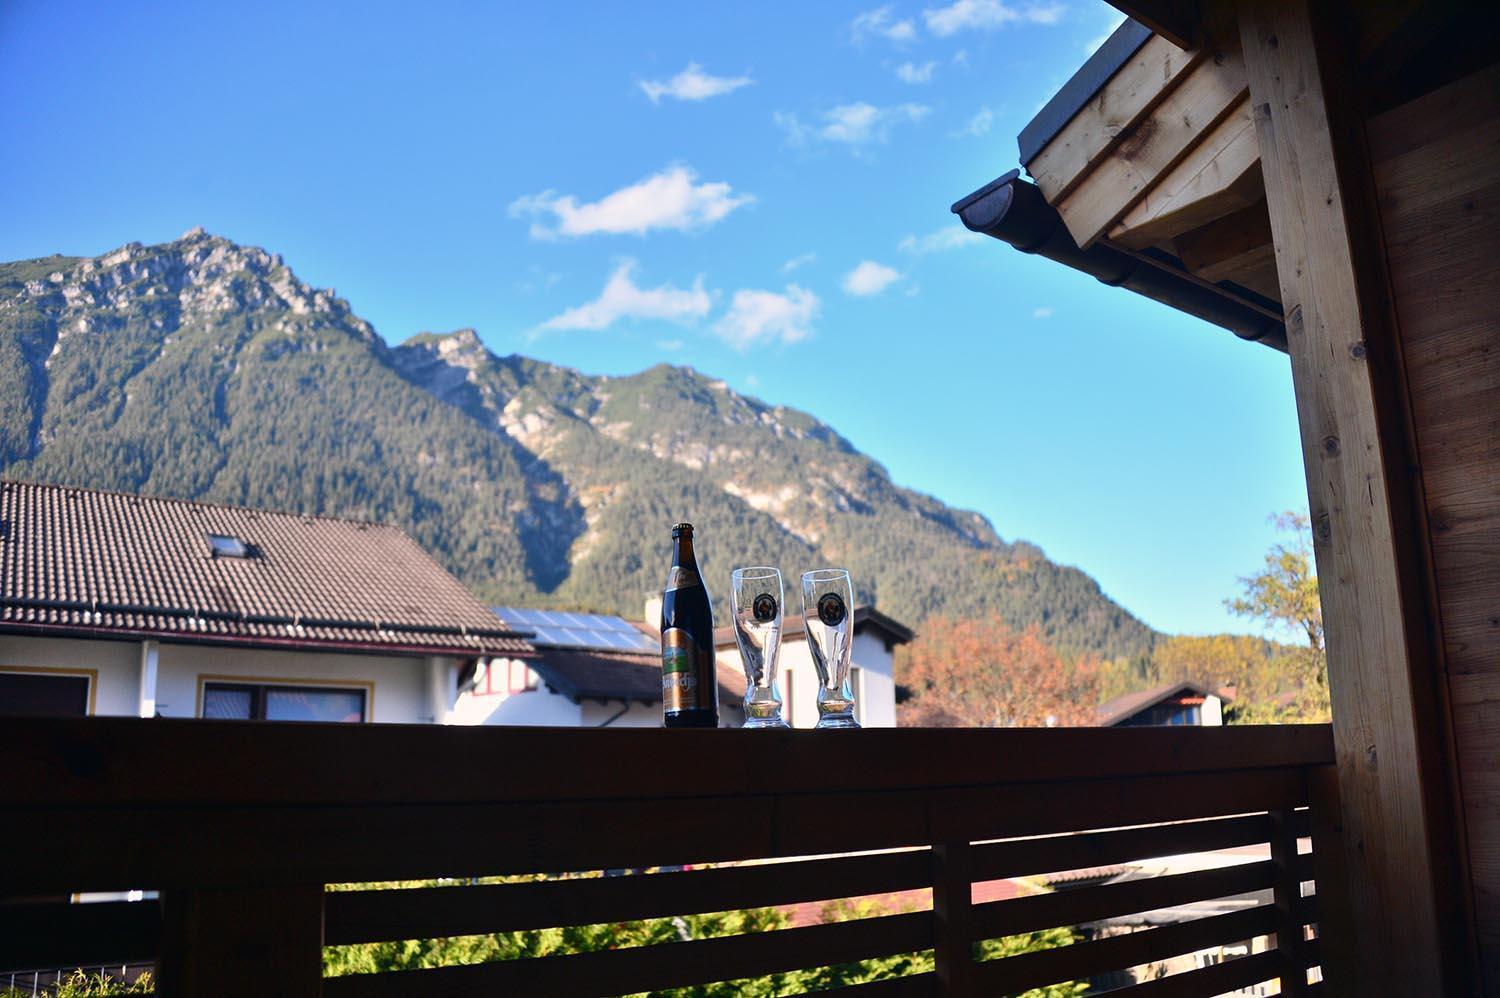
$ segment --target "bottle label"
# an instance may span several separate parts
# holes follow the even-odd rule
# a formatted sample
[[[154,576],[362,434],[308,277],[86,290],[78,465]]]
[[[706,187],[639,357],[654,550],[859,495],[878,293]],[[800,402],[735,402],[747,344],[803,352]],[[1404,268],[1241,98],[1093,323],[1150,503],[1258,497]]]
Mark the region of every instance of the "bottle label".
[[[701,580],[697,572],[691,567],[673,565],[670,569],[664,591],[669,591],[690,588],[701,584]]]
[[[668,712],[697,709],[710,710],[715,708],[714,697],[717,691],[714,686],[715,662],[712,652],[701,648],[689,632],[680,628],[668,628],[662,635],[662,690],[664,710]]]

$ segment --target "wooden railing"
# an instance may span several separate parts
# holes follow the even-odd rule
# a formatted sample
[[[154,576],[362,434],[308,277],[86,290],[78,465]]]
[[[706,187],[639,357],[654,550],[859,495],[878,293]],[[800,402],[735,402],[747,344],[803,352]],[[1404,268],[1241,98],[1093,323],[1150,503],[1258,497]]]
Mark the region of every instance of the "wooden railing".
[[[933,971],[844,988],[874,994],[1009,994],[1272,935],[1280,943],[1268,951],[1131,986],[1130,996],[1211,995],[1279,978],[1283,994],[1346,993],[1338,812],[1330,732],[1325,726],[1199,729],[756,731],[591,730],[302,725],[102,718],[59,721],[9,721],[0,731],[2,894],[12,898],[145,889],[161,892],[158,902],[0,905],[0,969],[158,959],[158,993],[199,995],[616,994],[720,982],[931,950]],[[925,888],[920,909],[741,935],[431,969],[323,978],[324,945],[473,935],[823,901]],[[974,883],[1260,844],[1269,852],[1238,865],[974,903]],[[976,960],[976,941],[1233,897],[1223,912],[996,960]],[[325,891],[325,884],[682,867],[686,870],[461,886]],[[1319,967],[1324,983],[1308,985],[1308,967]]]

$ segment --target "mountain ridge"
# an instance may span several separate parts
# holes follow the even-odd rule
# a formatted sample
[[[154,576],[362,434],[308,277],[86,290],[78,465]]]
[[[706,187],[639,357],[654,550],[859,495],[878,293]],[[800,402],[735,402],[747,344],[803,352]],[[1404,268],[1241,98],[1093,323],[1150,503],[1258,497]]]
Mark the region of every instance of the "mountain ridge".
[[[393,346],[332,291],[303,283],[279,255],[196,230],[156,247],[131,243],[97,257],[49,257],[0,265],[0,476],[397,522],[486,599],[639,614],[643,595],[660,584],[667,546],[642,533],[644,525],[694,519],[704,530],[704,571],[711,580],[746,562],[780,564],[789,579],[818,564],[846,564],[864,598],[915,624],[936,613],[997,612],[1015,627],[1035,625],[1066,654],[1139,655],[1151,647],[1156,634],[1105,595],[1084,571],[1050,562],[1035,544],[1005,540],[983,516],[903,486],[828,424],[801,410],[768,404],[690,368],[662,364],[625,376],[593,375],[518,354],[497,356],[472,329],[416,334]]]

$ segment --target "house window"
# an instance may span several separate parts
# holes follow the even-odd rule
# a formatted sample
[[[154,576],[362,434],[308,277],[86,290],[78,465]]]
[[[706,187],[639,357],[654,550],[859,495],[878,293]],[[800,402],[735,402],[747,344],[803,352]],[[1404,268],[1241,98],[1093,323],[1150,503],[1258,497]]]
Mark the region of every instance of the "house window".
[[[207,537],[212,557],[219,558],[235,558],[242,559],[250,557],[252,547],[247,542],[237,536],[208,533]]]
[[[90,685],[88,676],[36,673],[0,672],[0,716],[84,716],[88,714]]]
[[[202,717],[213,719],[246,719],[280,721],[359,722],[365,720],[366,690],[349,689],[226,683],[206,683],[204,689]]]

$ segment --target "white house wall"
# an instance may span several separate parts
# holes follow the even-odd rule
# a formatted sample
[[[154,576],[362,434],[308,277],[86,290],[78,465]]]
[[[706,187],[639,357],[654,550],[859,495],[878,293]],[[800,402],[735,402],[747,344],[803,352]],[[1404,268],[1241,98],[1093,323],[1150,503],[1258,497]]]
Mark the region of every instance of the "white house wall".
[[[92,681],[90,697],[95,715],[132,716],[138,712],[140,643],[0,635],[0,671],[37,671],[89,675]]]
[[[625,705],[618,701],[603,703],[586,701],[582,704],[581,725],[585,727],[595,727],[603,725],[608,721],[608,727],[660,727],[662,723],[662,708],[660,703],[644,704],[637,702],[631,703],[625,713],[620,713]]]
[[[862,725],[869,727],[896,727],[895,692],[893,677],[893,657],[880,636],[867,630],[856,633],[851,651],[851,667],[859,669],[856,696],[856,715]],[[784,703],[790,702],[784,715],[793,728],[811,728],[817,724],[817,681],[810,650],[805,638],[799,636],[782,644],[779,668],[779,684],[782,690]],[[736,670],[743,669],[737,647],[719,648],[717,655],[719,661]]]
[[[265,682],[365,689],[368,720],[391,723],[424,723],[433,720],[428,691],[430,668],[425,658],[259,649],[158,643],[155,710],[165,717],[199,717],[201,684],[206,681]],[[129,716],[139,714],[141,699],[142,642],[0,635],[0,671],[11,669],[91,674],[93,714]]]
[[[337,688],[361,688],[367,690],[367,720],[385,723],[424,723],[433,721],[427,693],[428,667],[424,658],[161,644],[159,648],[157,703],[159,714],[170,717],[199,717],[201,686],[206,681],[281,682]]]

